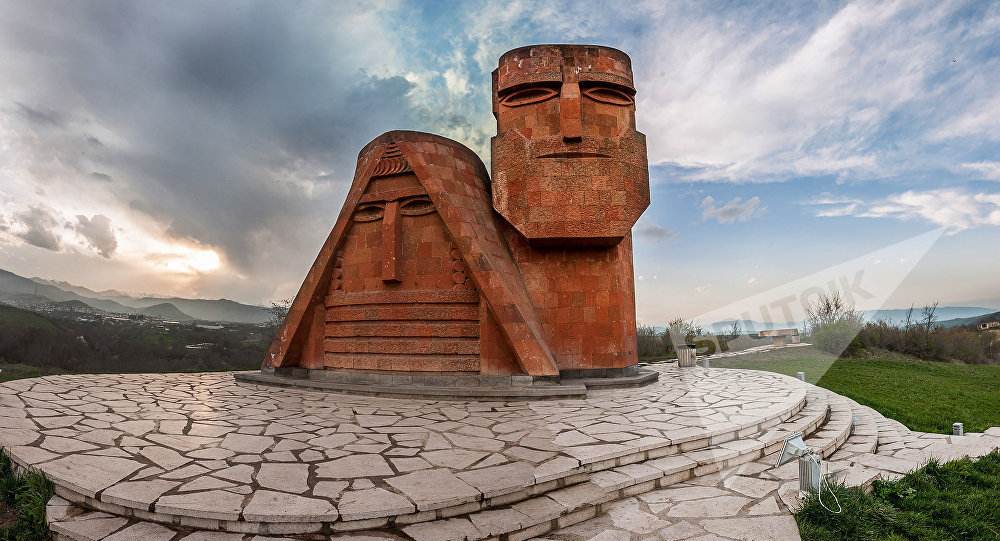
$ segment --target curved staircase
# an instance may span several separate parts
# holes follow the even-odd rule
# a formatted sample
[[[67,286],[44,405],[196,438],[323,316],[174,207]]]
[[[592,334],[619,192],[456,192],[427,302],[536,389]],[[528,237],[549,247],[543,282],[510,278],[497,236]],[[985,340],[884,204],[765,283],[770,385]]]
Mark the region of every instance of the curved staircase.
[[[323,539],[362,534],[364,539],[411,539],[415,540],[478,539],[522,540],[544,535],[554,539],[586,539],[587,523],[604,524],[623,509],[669,524],[651,514],[655,512],[692,527],[690,537],[710,532],[725,538],[726,530],[760,518],[786,516],[797,504],[797,464],[773,467],[778,450],[786,436],[801,431],[807,445],[823,458],[831,475],[851,485],[869,485],[874,479],[895,477],[922,465],[932,457],[947,459],[996,451],[1000,433],[957,437],[917,433],[845,397],[786,376],[772,375],[787,392],[783,400],[766,408],[740,410],[735,398],[717,397],[713,412],[697,418],[704,428],[670,432],[673,438],[651,435],[618,443],[612,426],[638,414],[650,426],[655,426],[640,400],[615,416],[587,420],[567,431],[599,442],[588,445],[560,445],[561,438],[521,441],[520,453],[554,456],[531,467],[517,461],[468,469],[457,475],[475,490],[449,493],[448,480],[442,477],[439,496],[426,499],[389,498],[382,482],[367,489],[375,501],[350,503],[342,496],[335,506],[316,508],[315,500],[262,490],[258,473],[242,487],[250,503],[233,513],[221,498],[217,504],[186,501],[184,495],[143,497],[142,490],[163,481],[162,474],[147,481],[132,476],[126,491],[117,486],[98,490],[89,489],[46,462],[34,465],[31,453],[47,452],[29,445],[9,446],[10,435],[4,445],[18,464],[44,470],[56,486],[56,496],[49,502],[48,515],[54,539],[81,541],[103,539],[149,539],[176,540]],[[711,382],[739,370],[693,368],[686,373]],[[593,392],[588,403],[603,405],[623,391]],[[738,510],[719,508],[720,517],[707,516],[711,502],[742,503]],[[217,458],[221,470],[241,469],[228,458]],[[693,401],[690,409],[678,408],[678,414],[701,415]],[[275,494],[257,504],[258,493]],[[195,451],[212,457],[211,446]],[[692,517],[683,514],[687,508],[698,509]],[[779,527],[792,528],[787,519]],[[114,446],[104,451],[114,456]],[[706,498],[691,497],[698,491]]]

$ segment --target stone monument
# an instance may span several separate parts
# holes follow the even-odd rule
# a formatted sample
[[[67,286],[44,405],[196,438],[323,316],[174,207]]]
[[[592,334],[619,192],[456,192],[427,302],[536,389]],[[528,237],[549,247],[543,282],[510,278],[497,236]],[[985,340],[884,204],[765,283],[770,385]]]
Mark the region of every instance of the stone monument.
[[[435,135],[408,131],[386,132],[361,150],[354,180],[336,223],[304,281],[263,362],[261,377],[243,375],[242,379],[273,382],[278,379],[410,385],[550,384],[578,378],[610,384],[638,384],[654,380],[655,374],[638,372],[631,229],[650,201],[644,136],[635,129],[635,92],[628,55],[606,46],[542,45],[515,49],[503,55],[493,76],[493,108],[499,131],[492,141],[493,183],[479,157],[460,143]]]

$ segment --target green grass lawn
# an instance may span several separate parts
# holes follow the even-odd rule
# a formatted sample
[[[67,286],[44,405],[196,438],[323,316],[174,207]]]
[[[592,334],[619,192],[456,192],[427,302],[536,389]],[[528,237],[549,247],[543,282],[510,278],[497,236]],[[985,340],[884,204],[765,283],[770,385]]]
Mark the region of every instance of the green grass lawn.
[[[61,371],[53,371],[38,367],[21,364],[11,364],[0,362],[0,382],[10,381],[20,379],[37,377],[54,374],[61,373]]]
[[[787,348],[711,362],[711,366],[765,370],[794,376],[797,371],[805,372],[806,380],[867,405],[884,415],[901,422],[911,429],[926,432],[950,433],[952,422],[963,422],[967,432],[979,432],[993,426],[1000,426],[1000,366],[966,365],[918,360],[888,353],[861,359],[839,359],[809,346],[793,348]]]
[[[0,326],[7,324],[14,324],[22,326],[36,328],[48,331],[59,331],[60,327],[48,319],[29,311],[7,306],[0,305]]]
[[[15,472],[11,461],[4,451],[0,451],[0,541],[43,541],[49,538],[49,529],[46,521],[45,508],[48,501],[53,496],[53,486],[42,473]]]
[[[994,453],[978,459],[965,459],[943,464],[933,463],[896,481],[875,481],[870,494],[858,488],[832,487],[843,509],[841,514],[831,514],[820,505],[815,495],[808,497],[796,515],[803,541],[829,541],[850,540],[873,541],[922,540],[984,541],[1000,539],[1000,454]],[[830,493],[824,489],[823,502],[828,507],[836,508]]]

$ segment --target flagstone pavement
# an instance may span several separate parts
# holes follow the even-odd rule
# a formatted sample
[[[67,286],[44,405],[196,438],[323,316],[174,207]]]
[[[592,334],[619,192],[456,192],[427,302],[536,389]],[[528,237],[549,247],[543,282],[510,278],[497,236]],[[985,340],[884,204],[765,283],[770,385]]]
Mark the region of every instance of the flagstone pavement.
[[[795,464],[773,469],[773,456],[760,457],[760,434],[781,440],[783,427],[815,430],[812,440],[840,475],[857,484],[908,471],[935,453],[957,453],[947,436],[914,434],[866,409],[868,429],[855,434],[851,414],[863,408],[834,394],[785,376],[765,372],[661,365],[659,382],[643,388],[591,392],[586,399],[525,402],[457,402],[365,397],[237,383],[230,373],[52,376],[0,384],[0,444],[20,466],[43,470],[57,487],[48,515],[57,539],[247,539],[387,539],[482,539],[518,529],[509,524],[547,523],[543,529],[502,534],[507,539],[541,538],[568,541],[624,539],[797,539],[798,533],[788,509],[796,504]],[[994,449],[999,438],[976,434],[963,441],[979,454]],[[874,453],[878,437],[884,439],[884,455]]]

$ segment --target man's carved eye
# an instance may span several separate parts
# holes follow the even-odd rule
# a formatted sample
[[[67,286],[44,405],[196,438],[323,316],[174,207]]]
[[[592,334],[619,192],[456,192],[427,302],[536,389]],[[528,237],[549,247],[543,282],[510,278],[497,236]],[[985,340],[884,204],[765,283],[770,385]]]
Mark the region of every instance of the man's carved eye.
[[[594,87],[583,90],[583,94],[596,101],[617,105],[627,106],[634,104],[634,99],[626,93],[619,90],[607,87]]]
[[[428,214],[434,212],[435,208],[432,201],[428,198],[423,196],[419,196],[410,199],[402,203],[400,209],[401,214],[409,216],[415,216]]]
[[[363,204],[357,208],[353,216],[353,220],[357,222],[367,222],[379,220],[383,217],[384,211],[384,204],[380,203],[373,203],[369,204]]]
[[[533,87],[514,92],[503,98],[500,103],[506,106],[515,107],[543,101],[558,95],[557,91],[551,88],[543,87]]]

